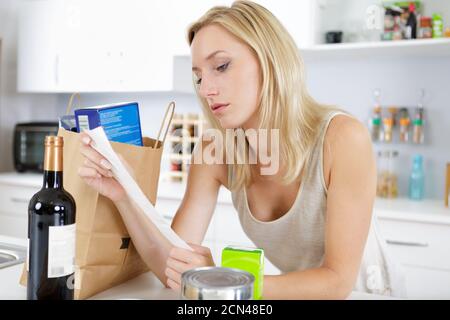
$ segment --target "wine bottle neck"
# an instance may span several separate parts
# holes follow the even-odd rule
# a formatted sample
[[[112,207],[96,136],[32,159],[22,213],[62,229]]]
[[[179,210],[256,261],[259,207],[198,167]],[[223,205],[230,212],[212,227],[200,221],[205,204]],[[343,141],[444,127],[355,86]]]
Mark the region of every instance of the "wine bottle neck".
[[[44,171],[43,186],[44,189],[62,189],[63,187],[63,172],[61,171]]]
[[[44,169],[43,188],[52,189],[61,189],[63,186],[63,141],[62,137],[54,136],[47,136],[45,142]]]

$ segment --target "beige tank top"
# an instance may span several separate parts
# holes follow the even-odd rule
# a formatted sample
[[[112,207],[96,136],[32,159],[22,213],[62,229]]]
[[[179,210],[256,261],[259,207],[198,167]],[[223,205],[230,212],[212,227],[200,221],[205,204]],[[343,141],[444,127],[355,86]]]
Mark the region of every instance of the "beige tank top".
[[[243,230],[249,238],[257,247],[262,248],[267,259],[283,273],[320,267],[324,259],[324,248],[327,194],[327,190],[323,174],[323,144],[326,131],[333,117],[344,113],[332,112],[323,121],[320,128],[320,133],[313,149],[311,164],[305,174],[294,203],[288,212],[281,217],[273,221],[265,222],[257,220],[250,211],[247,199],[246,190],[232,192],[232,198],[233,204],[238,213]],[[386,244],[378,232],[377,219],[373,216],[372,221],[358,277],[354,290],[363,292],[402,297],[406,296],[403,273],[387,251]],[[228,170],[228,179],[233,179],[232,165]]]

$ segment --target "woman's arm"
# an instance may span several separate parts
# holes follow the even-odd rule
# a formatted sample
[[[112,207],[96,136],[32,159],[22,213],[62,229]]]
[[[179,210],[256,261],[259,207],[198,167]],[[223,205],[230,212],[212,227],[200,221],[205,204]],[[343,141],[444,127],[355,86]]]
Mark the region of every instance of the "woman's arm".
[[[352,292],[358,273],[370,225],[373,204],[376,191],[376,167],[370,137],[366,128],[359,122],[346,116],[337,116],[330,124],[325,140],[324,149],[324,169],[329,162],[329,175],[324,177],[328,182],[326,221],[325,232],[325,255],[323,264],[319,268],[289,273],[277,276],[264,276],[264,299],[345,299]]]
[[[82,142],[81,152],[85,158],[85,162],[79,169],[79,174],[87,184],[103,195],[111,199],[118,209],[135,247],[143,260],[159,279],[162,283],[167,284],[166,268],[168,259],[173,247],[159,232],[146,216],[144,212],[140,209],[127,197],[125,192],[118,182],[112,177],[111,166],[103,157],[90,146],[90,140],[88,135],[83,133],[79,135]],[[183,200],[174,218],[172,227],[179,236],[194,247],[195,252],[190,254],[194,260],[204,256],[205,249],[197,245],[202,242],[212,216],[217,199],[218,191],[222,180],[226,173],[226,168],[222,165],[191,164],[187,186]]]

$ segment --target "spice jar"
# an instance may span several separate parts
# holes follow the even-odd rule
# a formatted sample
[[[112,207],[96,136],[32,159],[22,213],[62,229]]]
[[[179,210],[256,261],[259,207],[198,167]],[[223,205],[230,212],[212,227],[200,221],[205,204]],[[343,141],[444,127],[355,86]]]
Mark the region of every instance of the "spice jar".
[[[413,142],[416,144],[421,144],[424,142],[424,138],[423,117],[423,108],[420,107],[416,109],[416,111],[413,122]]]
[[[431,38],[433,37],[432,20],[432,19],[433,18],[424,16],[420,18],[419,28],[418,33],[418,37],[424,39]]]
[[[393,133],[394,119],[390,116],[383,118],[384,129],[384,133],[383,131],[384,137],[384,141],[387,142],[392,142]]]
[[[371,121],[371,132],[372,140],[375,141],[379,141],[381,136],[381,108],[379,107],[375,107],[373,110],[373,115]]]
[[[410,120],[408,112],[408,109],[404,108],[403,107],[400,111],[400,118],[399,122],[400,128],[400,141],[403,142],[408,142]]]
[[[378,169],[377,192],[377,196],[383,198],[398,198],[398,181],[396,171],[396,165],[398,154],[398,152],[396,151],[385,150],[378,153]]]

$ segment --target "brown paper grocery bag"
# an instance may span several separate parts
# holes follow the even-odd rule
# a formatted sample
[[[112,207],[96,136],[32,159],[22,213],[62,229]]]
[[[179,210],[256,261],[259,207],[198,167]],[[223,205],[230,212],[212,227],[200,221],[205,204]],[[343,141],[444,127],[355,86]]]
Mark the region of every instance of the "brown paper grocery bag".
[[[78,169],[82,164],[84,160],[80,152],[80,144],[78,134],[60,128],[58,135],[64,137],[64,187],[74,198],[76,202],[76,261],[75,284],[75,299],[84,299],[89,297],[148,271],[147,267],[140,257],[132,242],[120,215],[111,200],[100,195],[86,184],[78,175]],[[175,105],[172,101],[167,110],[157,140],[144,137],[144,147],[112,142],[111,144],[116,153],[120,154],[134,170],[134,175],[137,183],[154,206],[156,201],[160,170],[160,166],[164,142],[170,122],[173,116]],[[27,275],[25,266],[19,283],[26,285]],[[165,125],[163,140],[158,140]]]

